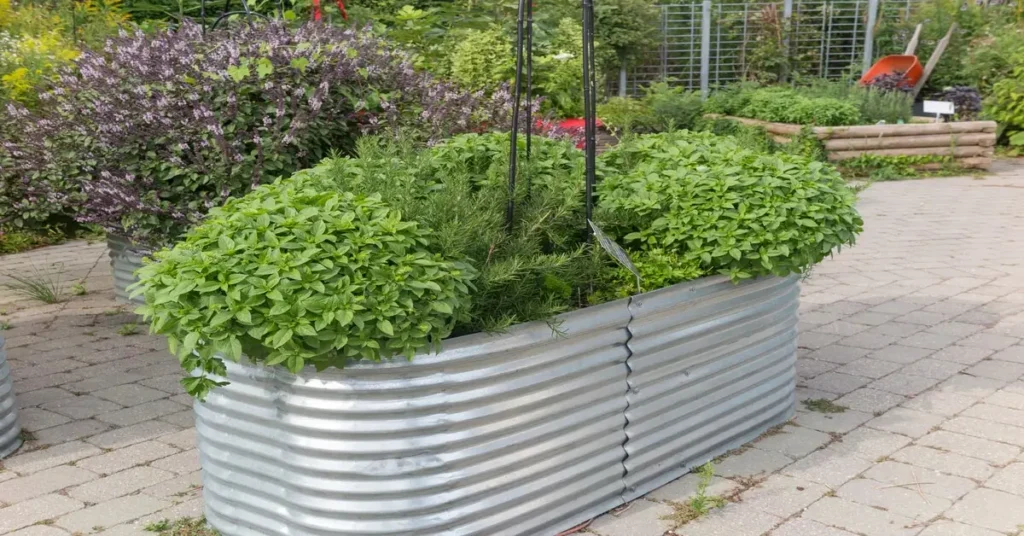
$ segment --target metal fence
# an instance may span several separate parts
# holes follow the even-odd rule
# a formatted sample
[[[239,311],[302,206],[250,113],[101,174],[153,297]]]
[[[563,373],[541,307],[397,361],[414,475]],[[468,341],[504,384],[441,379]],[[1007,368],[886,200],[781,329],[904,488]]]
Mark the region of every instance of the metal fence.
[[[611,89],[622,94],[638,94],[644,86],[663,80],[692,89],[706,89],[742,80],[761,77],[767,72],[799,76],[839,78],[853,71],[859,72],[872,58],[871,46],[865,51],[865,42],[871,43],[872,23],[880,12],[909,14],[913,0],[788,0],[776,2],[764,0],[694,0],[690,2],[660,6],[659,45],[644,62],[626,69]]]

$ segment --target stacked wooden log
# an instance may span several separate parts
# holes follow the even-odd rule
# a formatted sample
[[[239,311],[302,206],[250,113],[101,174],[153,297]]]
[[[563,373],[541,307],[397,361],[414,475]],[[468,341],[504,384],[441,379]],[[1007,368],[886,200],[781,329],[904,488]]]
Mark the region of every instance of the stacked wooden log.
[[[876,125],[841,127],[814,127],[815,135],[824,142],[830,161],[842,161],[869,154],[880,156],[951,156],[960,167],[987,169],[991,164],[996,142],[996,123],[991,121],[972,121],[966,122],[890,125]]]
[[[831,161],[843,161],[870,154],[881,156],[951,156],[957,165],[966,168],[988,169],[991,164],[996,142],[996,123],[992,121],[970,121],[946,123],[920,123],[831,127],[813,127],[812,130],[817,138],[823,142]],[[744,124],[762,127],[777,141],[786,142],[801,132],[802,127],[798,125],[766,122],[747,118],[727,117]]]

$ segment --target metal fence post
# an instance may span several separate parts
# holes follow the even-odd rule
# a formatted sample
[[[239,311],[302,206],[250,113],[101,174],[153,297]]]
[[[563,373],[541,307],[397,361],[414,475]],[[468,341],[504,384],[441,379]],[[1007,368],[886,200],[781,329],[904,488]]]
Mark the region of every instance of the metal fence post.
[[[712,4],[711,0],[703,0],[701,24],[700,77],[700,89],[702,97],[706,99],[709,94],[710,60],[711,52],[711,22]]]
[[[879,0],[868,0],[868,4],[867,23],[865,28],[864,43],[863,72],[867,72],[873,64],[873,50],[874,28],[876,21]]]

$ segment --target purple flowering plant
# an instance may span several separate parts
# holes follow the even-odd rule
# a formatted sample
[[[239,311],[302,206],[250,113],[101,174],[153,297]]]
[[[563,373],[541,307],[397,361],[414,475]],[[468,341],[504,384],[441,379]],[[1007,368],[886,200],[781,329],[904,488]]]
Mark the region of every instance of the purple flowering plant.
[[[296,28],[272,22],[208,32],[193,24],[155,34],[124,33],[108,42],[102,50],[86,51],[41,98],[43,104],[36,113],[10,105],[0,120],[15,125],[0,144],[0,220],[27,226],[65,217],[99,225],[111,233],[125,236],[141,245],[155,247],[173,242],[215,206],[267,182],[312,165],[331,154],[353,152],[356,138],[362,134],[387,132],[429,143],[453,134],[507,125],[510,97],[506,88],[488,95],[470,92],[414,69],[408,54],[388,46],[371,32],[312,23]]]

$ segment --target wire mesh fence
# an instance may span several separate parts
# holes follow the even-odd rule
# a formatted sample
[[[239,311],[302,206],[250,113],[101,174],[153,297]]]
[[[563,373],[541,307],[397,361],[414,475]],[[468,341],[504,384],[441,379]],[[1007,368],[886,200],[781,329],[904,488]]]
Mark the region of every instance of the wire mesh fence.
[[[864,60],[864,46],[870,9],[876,9],[876,15],[888,17],[907,16],[915,0],[789,0],[783,1],[753,0],[694,0],[689,2],[660,6],[659,45],[646,60],[626,70],[624,94],[638,94],[645,85],[661,81],[694,89],[719,86],[743,80],[774,81],[782,76],[840,78],[861,70]],[[709,45],[706,81],[701,78],[702,42]],[[704,17],[710,18],[710,36],[702,35]],[[612,91],[617,92],[621,80],[613,80]]]

